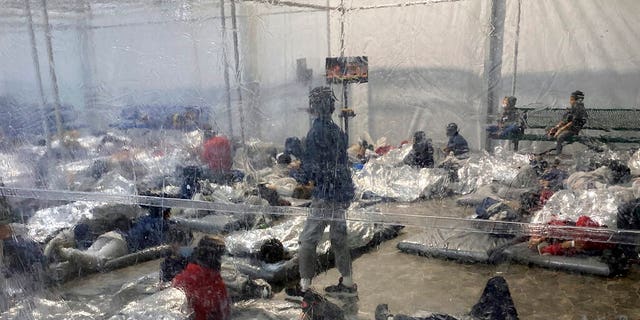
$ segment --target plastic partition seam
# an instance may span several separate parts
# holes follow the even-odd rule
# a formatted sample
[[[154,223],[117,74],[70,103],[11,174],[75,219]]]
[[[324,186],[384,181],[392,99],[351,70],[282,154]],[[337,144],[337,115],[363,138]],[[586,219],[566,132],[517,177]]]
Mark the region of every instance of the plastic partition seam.
[[[559,238],[568,238],[594,242],[634,245],[640,244],[640,230],[620,230],[604,228],[589,228],[515,222],[510,222],[413,214],[388,213],[357,209],[346,213],[346,221],[353,222],[399,225],[435,229],[444,229],[501,235],[526,236],[541,236]],[[83,201],[166,207],[212,211],[221,214],[235,214],[239,215],[256,214],[268,214],[278,216],[289,216],[306,217],[311,209],[298,207],[269,207],[241,204],[226,204],[195,200],[134,195],[124,195],[87,192],[0,187],[0,196],[55,201]],[[332,220],[330,217],[322,220]]]

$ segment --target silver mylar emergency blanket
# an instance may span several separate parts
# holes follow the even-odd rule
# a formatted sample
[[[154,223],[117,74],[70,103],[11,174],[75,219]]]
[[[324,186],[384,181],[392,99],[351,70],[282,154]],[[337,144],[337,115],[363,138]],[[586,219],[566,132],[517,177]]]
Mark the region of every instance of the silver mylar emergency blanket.
[[[292,254],[297,252],[299,247],[298,240],[300,233],[303,229],[306,217],[297,217],[290,219],[270,228],[235,232],[229,235],[225,240],[228,252],[232,255],[241,256],[252,255],[258,253],[262,244],[268,239],[275,238],[281,241],[286,251]],[[348,232],[348,242],[350,248],[356,248],[363,247],[371,241],[376,231],[383,229],[384,227],[375,223],[366,222],[367,218],[367,213],[363,211],[353,210],[349,210],[347,214],[350,219],[356,219],[362,221],[354,221],[352,220],[347,222]],[[330,247],[329,232],[328,226],[321,239],[317,248],[317,253],[322,254],[327,253]]]
[[[184,292],[175,288],[169,288],[160,291],[136,301],[131,302],[116,314],[108,320],[156,320],[160,319],[173,320],[178,320],[187,319],[191,312]]]
[[[406,146],[402,148],[390,151],[387,155],[369,161],[362,170],[354,173],[353,178],[358,194],[369,192],[379,196],[405,202],[413,201],[421,197],[430,198],[446,195],[450,191],[456,194],[467,194],[473,192],[482,186],[494,182],[511,183],[516,178],[521,167],[527,164],[528,156],[497,150],[496,155],[491,155],[485,152],[479,155],[472,155],[468,159],[462,160],[451,158],[445,159],[457,169],[458,181],[451,181],[449,170],[441,168],[432,168],[416,169],[402,164],[402,160],[411,151],[411,146]]]
[[[532,219],[531,223],[547,223],[553,219],[577,221],[578,218],[583,215],[590,217],[601,225],[605,225],[610,228],[616,228],[617,214],[617,210],[619,205],[627,201],[634,199],[633,189],[619,186],[613,186],[603,189],[578,190],[574,191],[566,190],[561,190],[555,193],[547,202],[541,210],[536,213]]]

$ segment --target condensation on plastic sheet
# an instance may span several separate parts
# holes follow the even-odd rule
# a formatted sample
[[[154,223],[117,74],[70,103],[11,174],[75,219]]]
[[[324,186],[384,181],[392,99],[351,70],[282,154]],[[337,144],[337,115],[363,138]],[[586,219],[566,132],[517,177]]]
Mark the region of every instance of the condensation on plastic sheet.
[[[572,158],[575,162],[574,167],[576,171],[587,171],[592,170],[596,167],[602,166],[606,161],[616,160],[625,163],[629,162],[631,158],[631,154],[626,150],[615,150],[606,145],[601,145],[597,147],[601,150],[596,151],[588,148],[581,148],[572,155]]]
[[[127,305],[115,315],[109,318],[109,320],[156,320],[160,319],[175,320],[187,319],[191,312],[184,292],[175,288],[169,288],[160,291],[136,301],[131,302]]]
[[[258,320],[285,320],[300,319],[301,311],[299,304],[282,300],[261,300],[251,299],[253,300],[241,301],[233,304],[233,308],[232,319],[237,320],[253,319]]]
[[[475,191],[482,186],[488,185],[494,182],[501,183],[507,185],[512,184],[516,179],[521,169],[527,165],[529,160],[527,155],[504,151],[501,147],[497,147],[492,155],[486,152],[479,155],[474,154],[468,159],[463,161],[461,167],[458,171],[459,180],[457,188],[455,192],[459,194],[467,194]]]
[[[258,253],[262,244],[269,239],[275,238],[281,241],[286,251],[292,254],[297,252],[299,247],[299,235],[303,229],[306,218],[302,217],[295,217],[287,220],[270,228],[234,232],[225,238],[227,250],[231,255],[243,256],[254,255]],[[367,222],[370,218],[367,212],[356,210],[349,210],[347,213],[349,219],[356,219],[361,221],[347,221],[348,239],[349,248],[356,248],[363,247],[373,239],[374,233],[382,227],[378,224]],[[330,247],[329,230],[328,225],[316,249],[319,254],[323,254],[328,252]]]
[[[134,218],[139,214],[139,210],[137,206],[133,206],[87,201],[78,201],[68,204],[39,210],[27,221],[28,234],[36,241],[43,242],[61,229],[72,227],[82,220],[88,220],[101,219],[112,220],[118,217],[119,214],[123,214],[129,218]]]
[[[426,197],[432,196],[438,194],[442,195],[446,192],[447,180],[447,172],[442,169],[417,169],[402,164],[403,159],[411,150],[411,146],[405,146],[405,147],[391,151],[386,155],[377,159],[372,159],[365,165],[363,169],[354,173],[353,180],[358,194],[369,192],[381,197],[393,199],[400,201],[413,201],[424,195]]]
[[[554,219],[561,220],[567,219],[575,222],[582,215],[588,216],[600,224],[605,225],[610,228],[616,228],[617,216],[618,207],[623,203],[634,199],[633,189],[619,186],[613,186],[603,189],[578,190],[574,191],[566,190],[561,190],[555,193],[547,202],[541,210],[536,213],[532,219],[531,223],[546,223]]]
[[[42,297],[31,297],[20,301],[8,310],[0,315],[4,319],[36,320],[37,319],[60,320],[89,320],[96,319],[96,314],[92,312],[96,310],[77,310],[72,309],[73,303],[70,303],[62,299],[57,299],[53,300]]]
[[[640,175],[640,150],[639,150],[634,153],[633,154],[628,161],[627,164],[631,171],[632,175],[636,176]]]
[[[34,187],[36,178],[34,174],[35,160],[43,156],[46,151],[46,147],[41,147],[25,145],[13,150],[13,152],[0,152],[0,170],[2,173],[1,181],[7,186],[18,187]]]

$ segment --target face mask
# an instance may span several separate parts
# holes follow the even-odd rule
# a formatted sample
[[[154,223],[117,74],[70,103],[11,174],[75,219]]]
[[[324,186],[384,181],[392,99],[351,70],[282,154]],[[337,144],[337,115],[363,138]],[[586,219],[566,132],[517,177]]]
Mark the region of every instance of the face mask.
[[[178,249],[178,251],[179,255],[186,258],[191,256],[194,250],[193,248],[187,246],[183,246]]]

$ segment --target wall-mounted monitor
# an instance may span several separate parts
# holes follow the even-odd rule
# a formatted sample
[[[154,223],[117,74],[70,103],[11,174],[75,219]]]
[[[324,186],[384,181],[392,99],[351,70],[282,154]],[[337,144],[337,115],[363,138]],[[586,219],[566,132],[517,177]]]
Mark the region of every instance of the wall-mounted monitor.
[[[364,83],[368,82],[368,56],[359,56],[357,57],[332,57],[326,58],[326,75],[327,83],[341,83],[345,82],[350,83]]]

